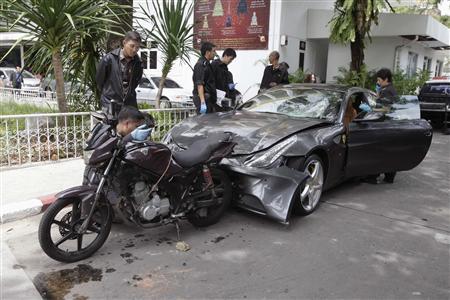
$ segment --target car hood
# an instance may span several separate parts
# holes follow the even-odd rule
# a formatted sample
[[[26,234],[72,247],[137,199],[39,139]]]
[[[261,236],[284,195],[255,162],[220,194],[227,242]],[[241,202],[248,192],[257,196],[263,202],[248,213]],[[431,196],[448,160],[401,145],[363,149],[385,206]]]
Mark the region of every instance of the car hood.
[[[181,147],[188,148],[193,142],[199,138],[203,138],[214,132],[230,132],[235,135],[234,140],[237,144],[234,150],[234,154],[248,154],[268,148],[288,136],[301,131],[326,124],[330,122],[325,120],[294,118],[285,115],[255,112],[241,111],[233,111],[226,113],[208,114],[187,119],[175,126],[171,131],[171,136],[174,142]]]

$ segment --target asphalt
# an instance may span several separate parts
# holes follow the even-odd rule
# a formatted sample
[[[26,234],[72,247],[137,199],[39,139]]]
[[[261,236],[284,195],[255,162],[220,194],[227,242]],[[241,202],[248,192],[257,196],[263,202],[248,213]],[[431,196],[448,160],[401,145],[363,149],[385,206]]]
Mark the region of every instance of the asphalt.
[[[105,245],[92,257],[74,264],[63,264],[52,260],[43,253],[37,241],[37,229],[40,215],[2,225],[2,241],[10,250],[15,259],[15,270],[21,269],[28,279],[28,288],[32,282],[45,298],[68,299],[157,299],[166,298],[211,299],[297,299],[301,298],[420,299],[450,299],[450,293],[450,148],[450,137],[435,133],[430,151],[421,165],[411,171],[398,173],[395,184],[372,185],[356,182],[348,182],[324,194],[319,209],[307,218],[294,217],[288,227],[247,212],[231,209],[218,224],[204,229],[196,229],[186,222],[182,222],[182,239],[192,247],[188,252],[180,252],[175,249],[176,232],[172,225],[148,230],[115,224]],[[20,299],[16,297],[9,298],[4,295],[20,295],[15,287],[3,278],[2,299]],[[10,273],[4,259],[2,263],[3,276]],[[16,294],[9,293],[13,287]]]

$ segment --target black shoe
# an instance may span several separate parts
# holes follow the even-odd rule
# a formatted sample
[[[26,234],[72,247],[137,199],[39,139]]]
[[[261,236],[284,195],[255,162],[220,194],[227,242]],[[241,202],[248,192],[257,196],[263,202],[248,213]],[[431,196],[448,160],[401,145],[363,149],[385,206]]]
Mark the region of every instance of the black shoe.
[[[393,184],[394,183],[394,179],[396,175],[396,172],[392,172],[390,173],[385,173],[383,181],[387,183]]]

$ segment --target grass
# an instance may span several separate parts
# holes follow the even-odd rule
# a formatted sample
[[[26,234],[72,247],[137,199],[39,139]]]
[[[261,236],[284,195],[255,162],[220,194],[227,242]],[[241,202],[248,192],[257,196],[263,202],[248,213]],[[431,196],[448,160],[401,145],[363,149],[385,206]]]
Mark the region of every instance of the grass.
[[[50,113],[54,113],[58,110],[43,106],[39,106],[32,104],[21,104],[13,102],[1,102],[0,105],[0,115],[14,115],[27,114]]]

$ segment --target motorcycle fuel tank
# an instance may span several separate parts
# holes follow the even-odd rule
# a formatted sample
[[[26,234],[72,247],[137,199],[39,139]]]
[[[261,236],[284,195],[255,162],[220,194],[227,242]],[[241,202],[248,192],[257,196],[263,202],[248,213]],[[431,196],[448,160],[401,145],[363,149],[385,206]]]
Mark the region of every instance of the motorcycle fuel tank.
[[[166,169],[168,168],[166,175],[172,175],[182,170],[180,166],[174,162],[172,158],[171,151],[168,147],[162,144],[147,141],[138,143],[131,142],[126,145],[124,160],[128,162],[132,163],[153,173],[157,175],[163,175]]]

